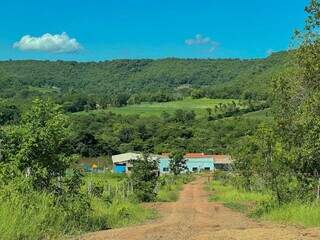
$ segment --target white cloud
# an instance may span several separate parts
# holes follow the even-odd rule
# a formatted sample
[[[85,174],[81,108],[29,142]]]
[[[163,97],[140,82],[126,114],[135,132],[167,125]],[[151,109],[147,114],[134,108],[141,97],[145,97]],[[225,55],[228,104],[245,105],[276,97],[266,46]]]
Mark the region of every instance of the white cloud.
[[[197,35],[193,38],[185,40],[185,43],[190,46],[195,45],[205,45],[210,46],[210,47],[209,51],[211,52],[215,50],[218,46],[219,44],[211,39],[210,37],[206,37],[200,34],[195,34]]]
[[[22,51],[37,51],[53,53],[73,53],[78,51],[82,49],[81,44],[74,38],[70,38],[67,33],[63,32],[62,34],[57,34],[53,35],[49,33],[44,34],[40,37],[36,37],[28,35],[23,36],[19,41],[13,44],[13,48],[16,48]]]

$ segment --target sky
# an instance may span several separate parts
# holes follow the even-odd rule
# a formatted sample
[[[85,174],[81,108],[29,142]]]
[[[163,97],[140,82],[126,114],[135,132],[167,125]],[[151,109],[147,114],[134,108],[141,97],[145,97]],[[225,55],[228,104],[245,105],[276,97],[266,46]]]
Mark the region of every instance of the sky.
[[[186,58],[260,58],[265,57],[274,52],[288,49],[292,39],[294,29],[303,27],[305,17],[304,8],[310,0],[178,0],[10,0],[0,0],[0,60],[18,59],[97,61],[117,59],[165,58],[169,57]]]

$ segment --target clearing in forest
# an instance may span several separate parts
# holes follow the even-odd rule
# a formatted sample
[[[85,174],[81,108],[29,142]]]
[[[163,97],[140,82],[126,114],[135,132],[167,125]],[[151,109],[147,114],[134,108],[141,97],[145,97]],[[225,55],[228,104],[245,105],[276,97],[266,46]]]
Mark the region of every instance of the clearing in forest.
[[[237,104],[239,104],[239,100],[235,99],[213,99],[203,98],[199,99],[185,98],[185,99],[177,101],[166,102],[162,103],[144,103],[132,105],[128,105],[123,107],[113,107],[106,110],[111,111],[120,114],[129,115],[134,114],[138,114],[144,116],[160,116],[163,112],[172,113],[179,109],[187,110],[189,111],[193,110],[197,115],[206,115],[206,109],[209,108],[213,109],[216,106],[220,104],[230,104],[233,100]]]

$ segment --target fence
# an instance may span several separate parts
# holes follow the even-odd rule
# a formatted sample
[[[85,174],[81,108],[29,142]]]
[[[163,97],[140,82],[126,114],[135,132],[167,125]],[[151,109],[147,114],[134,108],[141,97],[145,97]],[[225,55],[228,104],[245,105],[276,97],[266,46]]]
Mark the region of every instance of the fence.
[[[125,199],[129,197],[133,194],[134,190],[134,185],[132,181],[124,180],[120,182],[116,183],[103,182],[98,182],[90,181],[89,179],[87,186],[87,191],[89,195],[103,196],[112,198],[117,197],[121,197],[119,198]]]

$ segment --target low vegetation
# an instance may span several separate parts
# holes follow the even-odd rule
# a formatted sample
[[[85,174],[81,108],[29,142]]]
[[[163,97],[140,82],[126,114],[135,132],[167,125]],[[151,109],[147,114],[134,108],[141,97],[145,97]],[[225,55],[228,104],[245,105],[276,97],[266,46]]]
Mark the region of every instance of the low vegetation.
[[[262,218],[282,223],[288,223],[297,225],[301,225],[307,227],[320,227],[320,206],[318,202],[312,203],[308,203],[296,201],[289,203],[277,208],[273,208],[262,215]]]
[[[190,98],[185,98],[181,100],[162,103],[143,103],[134,105],[130,105],[122,107],[116,107],[105,109],[108,111],[119,114],[130,115],[135,115],[139,114],[141,116],[160,116],[164,113],[173,114],[179,109],[183,109],[187,111],[194,111],[197,116],[207,116],[207,108],[214,108],[222,105],[229,104],[233,102],[239,106],[239,100],[235,99],[212,99],[204,98],[198,99],[194,99]]]
[[[259,192],[269,194],[272,198],[258,205],[254,215],[264,218],[289,223],[300,224],[306,226],[319,226],[319,205],[320,187],[319,183],[320,175],[320,147],[319,143],[320,135],[320,124],[319,111],[320,99],[319,76],[320,70],[319,66],[320,56],[319,20],[320,4],[318,0],[312,0],[306,10],[308,15],[304,29],[296,32],[296,44],[297,48],[293,56],[295,69],[288,69],[275,77],[272,83],[271,100],[272,121],[265,121],[257,127],[254,134],[239,139],[231,148],[234,161],[234,173],[230,176],[229,183],[241,195],[243,190],[254,193]]]
[[[178,199],[180,190],[182,190],[184,184],[185,184],[193,180],[194,180],[194,176],[190,174],[182,174],[180,175],[165,175],[161,176],[158,182],[159,182],[158,189],[158,193],[156,199],[157,201],[162,202],[170,202],[175,201]]]
[[[216,180],[207,185],[207,190],[212,192],[209,198],[212,201],[217,201],[222,203],[227,207],[244,213],[251,217],[263,219],[286,224],[292,224],[307,227],[320,227],[320,206],[318,202],[310,203],[295,201],[280,205],[274,200],[270,194],[256,191],[249,191],[244,189],[240,189],[234,186],[231,182],[227,183],[224,181]]]
[[[241,190],[237,189],[231,185],[225,185],[218,181],[214,181],[210,186],[210,190],[214,192],[213,193],[210,198],[212,200],[216,201],[220,201],[226,204],[228,204],[247,205],[248,207],[270,200],[270,195],[257,192]]]

